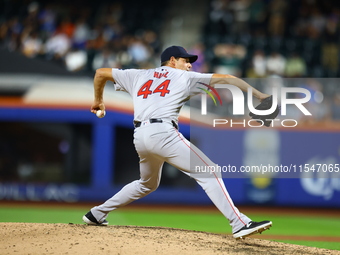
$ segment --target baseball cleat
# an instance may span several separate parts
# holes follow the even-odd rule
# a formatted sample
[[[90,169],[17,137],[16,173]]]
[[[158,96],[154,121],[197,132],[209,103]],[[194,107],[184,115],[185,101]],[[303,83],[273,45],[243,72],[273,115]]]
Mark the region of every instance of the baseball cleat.
[[[233,233],[233,237],[236,239],[243,239],[248,236],[258,233],[260,233],[260,234],[264,231],[269,229],[272,225],[272,222],[270,221],[266,221],[258,222],[250,221],[250,222],[239,230]]]
[[[98,222],[96,219],[93,215],[91,211],[90,210],[87,214],[82,217],[83,221],[89,225],[103,226],[107,226],[109,222],[105,220],[102,222]]]

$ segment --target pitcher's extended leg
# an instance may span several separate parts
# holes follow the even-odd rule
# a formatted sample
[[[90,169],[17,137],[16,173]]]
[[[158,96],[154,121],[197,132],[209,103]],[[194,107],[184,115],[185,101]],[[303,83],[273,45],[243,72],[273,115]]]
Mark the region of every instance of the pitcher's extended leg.
[[[140,160],[140,179],[132,182],[126,185],[116,194],[101,205],[92,208],[91,211],[94,216],[99,222],[105,219],[108,213],[118,208],[126,205],[132,202],[145,196],[155,190],[156,190],[159,185],[160,181],[162,168],[164,161],[158,158],[149,156]]]
[[[195,171],[195,166],[216,166],[205,154],[183,137],[181,133],[177,132],[177,142],[170,145],[173,149],[172,153],[173,157],[167,159],[167,162],[182,170],[186,174],[195,179],[204,190],[215,205],[229,221],[232,228],[233,232],[238,230],[251,221],[246,215],[242,214],[234,204],[225,186],[224,182],[219,173],[199,172]]]

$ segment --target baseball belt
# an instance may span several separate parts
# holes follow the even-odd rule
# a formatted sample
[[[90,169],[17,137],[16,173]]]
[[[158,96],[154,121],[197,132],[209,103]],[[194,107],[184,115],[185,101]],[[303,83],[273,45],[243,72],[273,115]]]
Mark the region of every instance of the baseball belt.
[[[152,123],[163,123],[163,120],[159,118],[152,118],[154,119],[149,119],[149,122]],[[138,121],[134,121],[134,127],[136,128],[140,127],[142,122]],[[178,129],[178,126],[175,121],[171,121],[173,126],[177,129]]]

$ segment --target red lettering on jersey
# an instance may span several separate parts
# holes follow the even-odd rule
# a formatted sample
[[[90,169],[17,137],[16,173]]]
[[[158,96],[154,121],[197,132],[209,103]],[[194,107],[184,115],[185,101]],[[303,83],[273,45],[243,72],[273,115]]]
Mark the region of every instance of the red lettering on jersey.
[[[160,96],[163,97],[167,94],[171,93],[170,92],[170,90],[168,90],[168,85],[169,87],[170,80],[166,80],[160,84],[153,92],[154,93],[160,93]]]
[[[154,72],[154,78],[160,78],[165,77],[166,79],[169,72],[164,73]]]
[[[142,86],[138,92],[137,96],[142,96],[143,94],[143,98],[145,99],[150,95],[148,94],[152,94],[152,90],[151,92],[150,88],[153,82],[153,80],[150,80],[148,81]]]
[[[149,95],[153,94],[154,93],[160,93],[160,96],[163,97],[167,94],[171,93],[170,92],[170,90],[168,90],[168,85],[169,87],[170,80],[167,80],[163,81],[159,86],[158,85],[154,91],[151,91],[150,89],[154,81],[155,80],[150,80],[148,81],[142,85],[137,94],[137,96],[143,96],[143,99],[147,99]]]

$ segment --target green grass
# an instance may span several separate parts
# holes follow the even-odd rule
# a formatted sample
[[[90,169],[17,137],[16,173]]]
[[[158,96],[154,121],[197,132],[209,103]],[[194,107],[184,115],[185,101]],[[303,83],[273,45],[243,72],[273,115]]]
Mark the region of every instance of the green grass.
[[[327,242],[311,241],[293,240],[275,240],[273,241],[277,241],[285,243],[301,245],[313,247],[323,248],[325,249],[340,250],[340,243],[338,242]]]
[[[9,207],[0,207],[0,222],[18,222],[41,223],[82,223],[81,217],[84,213],[84,210],[78,209],[58,209],[54,207],[50,208],[32,208],[26,207],[28,208],[16,207],[13,208]]]
[[[335,236],[340,237],[340,217],[326,217],[322,218],[318,217],[298,216],[289,216],[287,215],[283,216],[271,215],[273,216],[265,215],[260,216],[256,215],[249,215],[253,220],[270,219],[273,223],[273,228],[270,229],[270,234],[277,235],[292,235],[315,236]]]
[[[218,212],[168,212],[156,210],[152,210],[148,211],[144,209],[141,210],[124,208],[111,213],[107,219],[111,225],[127,225],[150,226],[158,226],[210,232],[231,234],[231,228],[228,221]],[[309,217],[287,216],[250,214],[249,216],[256,221],[267,219],[273,220],[273,226],[267,234],[274,235],[285,235],[289,236],[293,235],[333,237],[339,237],[340,222],[339,218],[333,217]],[[82,224],[81,216],[87,212],[90,208],[59,208],[54,206],[49,208],[44,207],[40,208],[18,207],[2,207],[0,204],[0,222],[25,222],[48,223],[69,223]],[[288,243],[297,244],[321,248],[340,250],[339,244],[334,242],[320,242],[288,240],[276,240]]]
[[[221,214],[211,213],[197,213],[193,214],[189,213],[170,213],[153,211],[137,210],[117,210],[116,212],[109,214],[107,219],[110,223],[110,225],[127,225],[150,226],[157,226],[188,229],[192,230],[225,233],[229,233],[231,229],[228,222]],[[87,212],[89,208],[79,209],[68,209],[46,208],[4,208],[0,207],[0,222],[21,222],[44,223],[71,223],[78,224],[83,223],[81,217]]]

